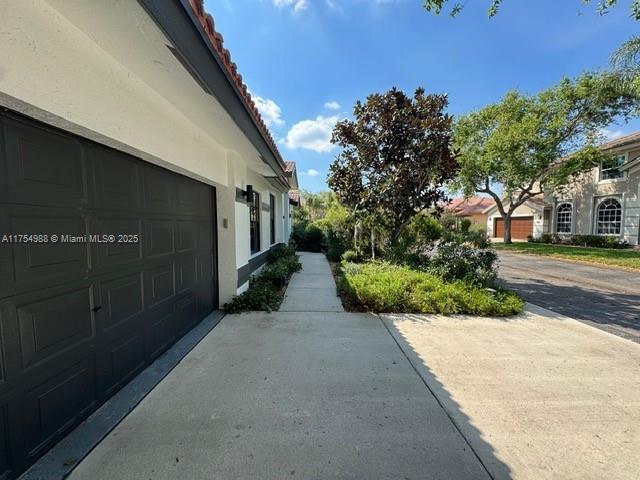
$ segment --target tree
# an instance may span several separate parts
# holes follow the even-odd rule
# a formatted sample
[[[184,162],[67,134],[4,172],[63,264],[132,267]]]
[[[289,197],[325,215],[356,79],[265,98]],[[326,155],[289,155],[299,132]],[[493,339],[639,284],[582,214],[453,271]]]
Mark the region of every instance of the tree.
[[[598,0],[594,2],[591,0],[581,0],[581,3],[596,3],[596,8],[599,14],[603,15],[607,13],[618,4],[618,0]],[[428,11],[436,14],[440,14],[446,5],[450,4],[450,0],[424,0],[424,8]],[[504,0],[488,0],[488,17],[494,17],[498,12]],[[636,20],[640,20],[640,0],[632,0],[630,7],[632,17]],[[449,15],[455,17],[463,10],[464,6],[462,2],[454,1],[449,11]]]
[[[632,89],[623,89],[616,76],[609,73],[597,74],[585,74],[573,80],[565,78],[556,86],[535,95],[524,95],[512,90],[501,101],[459,119],[454,129],[454,146],[461,169],[453,185],[468,196],[474,193],[488,194],[493,198],[504,221],[504,242],[511,243],[511,218],[515,209],[530,199],[543,194],[544,189],[556,190],[561,189],[582,173],[592,168],[608,155],[597,146],[601,139],[599,132],[621,116],[627,119],[638,106],[638,98]],[[499,195],[498,185],[502,186],[503,194]]]
[[[356,218],[368,221],[386,229],[392,242],[398,236],[416,213],[436,205],[447,197],[441,186],[453,177],[456,171],[456,163],[450,148],[452,117],[445,112],[449,102],[446,95],[428,94],[422,88],[416,89],[413,99],[394,87],[386,93],[369,95],[364,103],[357,101],[353,113],[355,120],[345,120],[336,124],[331,141],[343,149],[331,165],[328,180],[329,187],[334,191],[340,201],[354,212]]]

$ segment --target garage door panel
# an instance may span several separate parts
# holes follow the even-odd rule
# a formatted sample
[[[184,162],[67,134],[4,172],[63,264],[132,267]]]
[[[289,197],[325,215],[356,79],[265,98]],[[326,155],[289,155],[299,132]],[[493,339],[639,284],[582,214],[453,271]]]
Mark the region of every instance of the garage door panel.
[[[182,252],[192,250],[198,248],[199,228],[199,222],[192,220],[185,220],[176,222],[176,252]]]
[[[174,174],[165,170],[151,166],[143,166],[143,206],[146,210],[167,213],[175,211],[176,182],[176,178]]]
[[[126,334],[102,348],[98,361],[98,365],[100,384],[99,390],[103,392],[105,396],[110,396],[118,389],[127,382],[146,365],[145,342],[143,331],[137,333],[133,334]]]
[[[150,219],[145,222],[145,236],[144,241],[145,249],[144,253],[145,257],[156,257],[162,255],[170,255],[174,253],[174,222],[171,220]]]
[[[161,304],[151,309],[147,317],[149,320],[147,326],[148,349],[149,353],[149,360],[152,360],[162,353],[174,340],[176,336],[174,306],[174,301]]]
[[[211,222],[208,218],[207,220],[198,221],[198,240],[197,244],[199,249],[205,250],[211,252],[214,248],[211,225]]]
[[[533,217],[515,217],[511,219],[511,236],[513,239],[522,240],[527,239],[533,232]],[[503,237],[504,233],[504,220],[501,218],[494,218],[494,231],[493,236],[497,238],[499,237]]]
[[[210,188],[206,185],[185,177],[179,180],[177,184],[176,197],[176,211],[180,214],[200,216],[205,216],[209,214],[211,201],[210,192]]]
[[[95,361],[93,356],[88,356],[72,366],[26,392],[22,401],[23,409],[22,419],[27,450],[29,456],[36,456],[56,439],[58,433],[63,431],[83,417],[96,404],[95,377]]]
[[[197,284],[198,280],[197,263],[196,256],[192,253],[187,253],[179,256],[176,262],[176,292],[181,293],[188,289],[194,288]]]
[[[175,304],[176,326],[176,332],[179,337],[195,325],[199,310],[198,305],[198,295],[196,289],[194,288],[184,294],[176,300]]]
[[[174,263],[164,265],[145,272],[145,304],[149,307],[153,307],[164,301],[171,300],[175,293],[175,274]]]
[[[141,192],[139,174],[139,166],[124,154],[109,149],[91,145],[87,150],[87,158],[93,162],[93,171],[94,201],[96,207],[111,210],[122,210],[129,211],[133,209],[139,209],[141,204]]]
[[[16,305],[16,314],[20,336],[21,356],[22,367],[25,371],[37,364],[49,361],[55,356],[83,342],[91,341],[94,335],[93,316],[91,309],[91,288],[83,288],[82,289],[42,298],[38,298]]]
[[[122,264],[141,261],[143,257],[142,246],[142,221],[139,217],[123,216],[99,216],[94,220],[92,232],[98,235],[114,235],[116,238],[114,242],[100,243],[94,243],[92,247],[95,253],[95,265],[97,273],[116,268],[121,268]],[[124,235],[127,241],[119,242],[119,235]],[[137,236],[138,241],[133,241],[132,236]]]
[[[144,309],[142,273],[137,273],[114,279],[100,281],[100,287],[101,309],[98,313],[97,318],[99,318],[99,327],[102,333],[107,333],[113,329],[135,320],[138,316],[142,314]]]
[[[84,168],[81,148],[79,143],[71,137],[57,134],[36,128],[25,126],[18,122],[4,120],[4,128],[5,155],[8,177],[8,201],[12,203],[52,206],[69,206],[86,203],[87,198],[84,179]]]
[[[53,210],[30,207],[14,207],[10,213],[10,232],[16,234],[46,234],[50,240],[53,235],[58,235],[59,242],[55,243],[51,241],[40,243],[17,243],[1,248],[11,248],[14,267],[14,280],[17,289],[32,288],[62,281],[66,278],[77,278],[79,274],[86,274],[88,267],[88,245],[83,242],[77,242],[61,241],[63,234],[73,237],[86,235],[86,219],[80,214],[64,214],[58,209]]]

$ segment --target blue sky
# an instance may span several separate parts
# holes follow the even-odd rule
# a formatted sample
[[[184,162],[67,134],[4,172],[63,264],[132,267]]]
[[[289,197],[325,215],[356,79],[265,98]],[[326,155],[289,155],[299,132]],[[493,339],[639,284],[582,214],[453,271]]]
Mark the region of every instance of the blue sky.
[[[430,15],[422,9],[422,0],[205,0],[205,8],[214,16],[215,24],[277,141],[283,157],[297,162],[301,187],[314,191],[325,190],[328,166],[338,151],[327,142],[335,121],[349,116],[355,101],[375,92],[383,92],[394,86],[409,92],[422,85],[428,92],[448,93],[450,102],[449,111],[455,115],[463,114],[498,100],[511,88],[533,93],[553,85],[564,75],[573,76],[585,71],[606,67],[611,53],[625,40],[640,31],[640,24],[629,17],[629,0],[620,0],[620,5],[604,16],[597,15],[594,5],[583,5],[580,0],[506,0],[498,16],[492,19],[486,17],[487,0],[471,0],[458,18]],[[613,136],[640,130],[640,120],[627,124],[611,126],[609,134]]]

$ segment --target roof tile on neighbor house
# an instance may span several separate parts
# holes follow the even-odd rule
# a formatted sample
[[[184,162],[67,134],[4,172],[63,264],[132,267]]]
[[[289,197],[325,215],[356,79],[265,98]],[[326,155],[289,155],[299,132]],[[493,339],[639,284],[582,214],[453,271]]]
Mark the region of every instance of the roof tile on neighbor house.
[[[227,75],[237,90],[241,99],[245,105],[252,119],[283,170],[285,169],[285,163],[276,145],[249,92],[247,87],[237,70],[237,66],[231,59],[230,51],[224,47],[224,40],[222,35],[215,30],[215,25],[213,17],[204,10],[204,0],[188,0],[195,14],[207,35],[213,48],[221,62],[225,70]]]
[[[478,214],[482,214],[487,208],[494,204],[493,199],[485,197],[470,197],[466,199],[461,197],[453,199],[451,203],[445,207],[446,210],[451,212],[457,216],[466,216]]]
[[[640,142],[640,132],[636,132],[631,134],[622,136],[609,141],[602,144],[601,148],[606,150],[620,147],[637,142]]]

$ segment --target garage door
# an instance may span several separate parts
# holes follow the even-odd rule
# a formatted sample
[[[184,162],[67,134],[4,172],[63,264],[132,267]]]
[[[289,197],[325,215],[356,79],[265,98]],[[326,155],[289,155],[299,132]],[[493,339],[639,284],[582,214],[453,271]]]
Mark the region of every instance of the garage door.
[[[208,186],[99,145],[42,126],[4,112],[0,116],[0,247],[0,472],[12,476],[21,471],[217,306],[216,264],[214,254],[215,191]],[[44,237],[17,237],[21,235],[48,235]]]
[[[511,227],[511,231],[512,239],[524,240],[533,234],[533,217],[516,217],[512,218]],[[504,233],[504,222],[502,218],[494,218],[494,237],[503,237]]]

